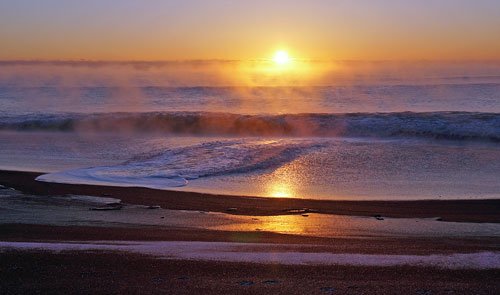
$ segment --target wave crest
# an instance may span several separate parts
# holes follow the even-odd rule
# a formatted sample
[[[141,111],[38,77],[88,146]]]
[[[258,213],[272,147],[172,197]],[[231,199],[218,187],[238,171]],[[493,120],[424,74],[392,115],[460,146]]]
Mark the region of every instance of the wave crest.
[[[188,112],[150,112],[148,113],[108,113],[86,114],[63,114],[57,115],[49,114],[35,115],[9,116],[0,117],[0,129],[17,130],[39,130],[89,132],[158,132],[170,134],[195,135],[280,136],[286,136],[353,137],[421,137],[458,140],[482,140],[500,142],[500,114],[492,113],[448,112],[431,112],[421,113],[407,112],[389,113],[301,114],[261,115],[244,115],[228,113]]]

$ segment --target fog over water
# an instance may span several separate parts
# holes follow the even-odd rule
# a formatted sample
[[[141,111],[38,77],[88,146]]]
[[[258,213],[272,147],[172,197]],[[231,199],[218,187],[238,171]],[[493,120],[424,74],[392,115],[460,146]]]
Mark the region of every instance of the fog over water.
[[[478,62],[333,62],[296,60],[286,69],[265,60],[249,61],[121,62],[60,61],[0,62],[0,168],[52,172],[39,178],[44,181],[142,186],[165,189],[176,189],[276,197],[295,197],[333,199],[377,199],[496,198],[500,197],[500,63]]]

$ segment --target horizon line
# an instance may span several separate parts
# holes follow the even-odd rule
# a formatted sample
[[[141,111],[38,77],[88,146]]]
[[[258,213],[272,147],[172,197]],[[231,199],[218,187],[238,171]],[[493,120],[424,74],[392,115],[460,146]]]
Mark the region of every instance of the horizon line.
[[[107,59],[0,59],[0,65],[17,64],[73,64],[149,64],[163,64],[202,63],[228,63],[251,62],[269,62],[273,60],[269,58],[241,59],[175,59],[155,60],[125,59],[121,60]],[[352,63],[421,63],[481,63],[500,62],[500,59],[386,59],[374,60],[352,59],[305,59],[295,58],[294,61],[318,63],[333,63],[337,62]]]

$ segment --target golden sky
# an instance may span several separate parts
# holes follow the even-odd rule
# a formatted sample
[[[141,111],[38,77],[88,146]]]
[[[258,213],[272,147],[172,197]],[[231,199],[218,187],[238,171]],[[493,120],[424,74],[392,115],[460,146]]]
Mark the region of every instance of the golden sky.
[[[46,59],[51,60],[79,59],[102,60],[190,60],[207,59],[244,60],[270,57],[278,49],[287,50],[291,56],[304,59],[337,60],[500,60],[500,1],[486,0],[433,0],[425,1],[383,0],[350,1],[344,0],[317,1],[281,0],[270,1],[256,0],[252,1],[198,0],[143,1],[125,0],[120,1],[26,0],[0,2],[0,60]]]

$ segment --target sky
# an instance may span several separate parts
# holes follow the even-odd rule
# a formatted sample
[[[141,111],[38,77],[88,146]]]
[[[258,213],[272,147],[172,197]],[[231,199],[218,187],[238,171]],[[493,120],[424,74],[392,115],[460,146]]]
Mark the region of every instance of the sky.
[[[500,60],[500,0],[423,0],[419,1],[389,0],[272,0],[233,1],[223,0],[135,0],[85,0],[0,0],[0,60],[202,60],[207,59],[242,60],[266,58],[279,49],[287,50],[292,57],[320,60]]]

